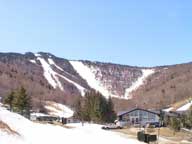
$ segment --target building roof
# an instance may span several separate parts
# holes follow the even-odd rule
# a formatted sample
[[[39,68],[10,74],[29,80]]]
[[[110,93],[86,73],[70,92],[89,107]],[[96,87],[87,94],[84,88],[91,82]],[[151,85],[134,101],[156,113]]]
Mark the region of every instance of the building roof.
[[[136,108],[129,110],[125,111],[121,111],[116,114],[119,116],[121,116],[129,113],[136,110],[140,110],[144,111],[155,114],[156,115],[160,115],[160,111],[154,110],[148,110],[140,108]]]
[[[36,112],[29,114],[32,116],[40,117],[44,117],[51,116],[43,113],[34,113]]]

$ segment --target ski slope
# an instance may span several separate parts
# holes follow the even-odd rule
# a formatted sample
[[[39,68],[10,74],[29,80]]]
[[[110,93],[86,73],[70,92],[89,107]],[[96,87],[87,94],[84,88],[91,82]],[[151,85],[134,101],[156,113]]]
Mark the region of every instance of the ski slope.
[[[143,144],[141,143],[136,140],[123,137],[118,133],[107,131],[101,129],[101,125],[93,124],[86,124],[82,128],[81,124],[74,124],[68,125],[74,127],[72,128],[65,128],[60,126],[56,126],[48,124],[41,124],[32,122],[17,114],[10,112],[5,109],[1,107],[0,108],[0,121],[2,121],[7,124],[10,128],[18,133],[18,135],[13,134],[9,134],[5,131],[0,129],[0,144],[62,144],[66,143],[75,144],[79,143],[80,144],[100,144],[104,143],[117,144]]]
[[[54,65],[55,67],[61,71],[65,71],[60,67],[50,58],[48,58],[48,61],[50,65]]]
[[[36,54],[37,60],[39,60],[41,64],[44,71],[44,76],[51,86],[56,89],[57,88],[58,88],[63,91],[64,91],[63,85],[62,84],[59,79],[60,78],[61,78],[67,81],[75,86],[80,92],[83,97],[85,94],[86,89],[80,85],[73,81],[60,74],[56,72],[52,69],[51,65],[53,65],[58,69],[61,71],[63,71],[63,69],[57,65],[55,63],[51,58],[48,58],[48,63],[43,57],[42,58],[40,54]]]
[[[69,61],[70,63],[80,76],[87,81],[88,85],[92,88],[99,92],[104,96],[107,98],[110,96],[115,97],[119,97],[115,95],[114,95],[103,86],[101,81],[97,80],[95,76],[95,72],[98,71],[98,70],[92,67],[90,68],[81,62],[79,61]]]
[[[99,72],[99,70],[94,68],[95,67],[89,67],[84,64],[80,61],[70,61],[70,63],[80,76],[87,81],[88,85],[92,88],[98,91],[106,97],[108,98],[109,96],[121,98],[126,99],[130,99],[131,97],[131,92],[135,90],[141,86],[142,85],[143,85],[145,80],[156,71],[152,70],[154,69],[143,69],[142,72],[142,76],[138,78],[139,79],[128,88],[125,91],[125,92],[124,96],[119,97],[119,96],[113,94],[108,90],[107,89],[102,83],[102,82],[97,79],[96,80],[95,73],[98,72]]]
[[[50,101],[47,101],[45,105],[45,107],[47,110],[49,115],[51,115],[61,117],[69,118],[73,116],[74,112],[68,107],[62,104]]]
[[[142,85],[143,85],[145,80],[156,71],[152,70],[153,69],[143,69],[142,72],[142,76],[137,79],[137,81],[132,84],[131,87],[127,88],[125,91],[125,98],[127,99],[131,99],[132,97],[131,96],[131,92],[132,92],[138,88]]]

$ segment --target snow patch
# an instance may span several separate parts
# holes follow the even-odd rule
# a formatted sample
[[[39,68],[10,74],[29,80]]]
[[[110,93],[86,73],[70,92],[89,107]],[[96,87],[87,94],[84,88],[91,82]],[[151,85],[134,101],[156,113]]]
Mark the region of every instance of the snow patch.
[[[43,116],[41,117],[45,116],[49,116],[49,115],[42,113],[31,113],[30,115],[31,117],[35,116],[38,117]]]
[[[176,110],[177,111],[185,111],[189,110],[192,105],[192,101],[189,102]]]
[[[29,60],[30,62],[36,64],[36,61],[34,60]]]
[[[51,115],[60,117],[69,118],[73,116],[74,112],[68,107],[62,104],[54,102],[46,102],[45,108],[48,110],[48,114]]]
[[[0,131],[0,143],[3,144],[55,144],[53,143],[60,144],[66,143],[75,144],[79,143],[88,144],[97,144],[102,143],[119,144],[117,143],[124,144],[142,144],[142,143],[135,139],[133,139],[126,137],[121,136],[120,134],[115,132],[107,131],[101,129],[101,125],[93,124],[85,124],[82,128],[81,124],[71,124],[74,128],[69,129],[59,126],[52,125],[48,124],[41,124],[32,122],[17,114],[8,111],[0,107],[0,120],[4,121],[12,129],[16,130],[20,135],[20,137],[16,137]]]
[[[110,96],[115,97],[119,97],[117,96],[116,96],[112,94],[105,88],[104,87],[100,81],[96,79],[95,75],[96,71],[100,71],[99,70],[92,67],[90,68],[81,62],[79,61],[69,61],[70,63],[77,72],[82,78],[86,80],[89,86],[97,91],[98,91],[107,98]]]
[[[162,111],[169,112],[175,108],[171,107],[166,109],[165,109]]]
[[[131,96],[131,92],[133,92],[134,91],[142,85],[143,85],[145,80],[156,71],[152,70],[154,69],[143,69],[142,72],[142,76],[137,79],[137,81],[132,84],[131,87],[127,88],[125,91],[125,98],[129,99],[133,98]]]
[[[37,57],[40,57],[42,55],[38,53],[33,54]]]

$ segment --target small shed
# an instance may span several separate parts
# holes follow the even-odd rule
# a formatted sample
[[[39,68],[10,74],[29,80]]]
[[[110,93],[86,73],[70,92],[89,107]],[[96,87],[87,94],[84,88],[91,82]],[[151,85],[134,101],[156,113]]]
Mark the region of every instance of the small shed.
[[[53,116],[47,114],[41,113],[31,113],[30,115],[30,119],[33,121],[44,121],[49,122],[58,121],[61,119],[59,117]]]

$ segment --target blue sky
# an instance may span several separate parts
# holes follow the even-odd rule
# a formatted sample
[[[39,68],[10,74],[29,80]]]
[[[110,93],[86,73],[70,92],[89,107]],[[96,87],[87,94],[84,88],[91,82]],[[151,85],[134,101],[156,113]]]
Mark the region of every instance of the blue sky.
[[[41,51],[50,52],[58,56],[70,59],[84,59],[125,64],[129,65],[146,66],[151,66],[180,63],[192,61],[192,0],[103,0],[12,0],[0,0],[0,51],[3,52],[23,52],[22,53],[30,51],[34,52]]]

